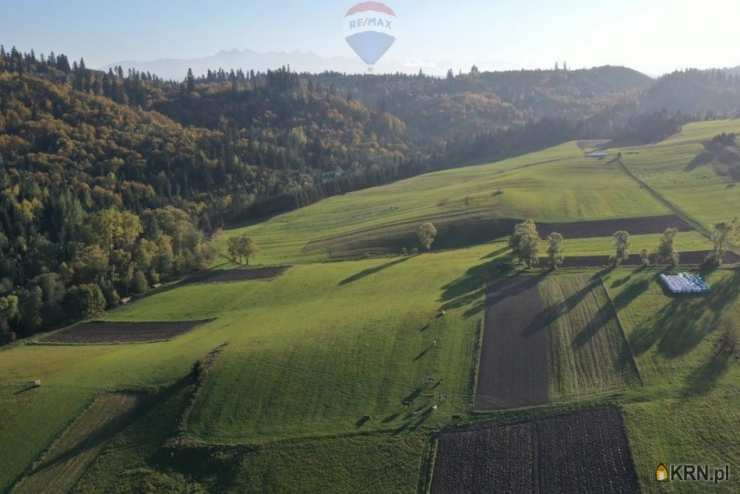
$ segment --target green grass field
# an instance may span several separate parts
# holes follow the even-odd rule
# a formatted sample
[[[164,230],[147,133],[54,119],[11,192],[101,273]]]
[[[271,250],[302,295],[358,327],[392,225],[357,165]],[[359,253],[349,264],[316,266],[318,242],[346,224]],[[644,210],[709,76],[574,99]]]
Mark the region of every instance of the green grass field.
[[[70,491],[89,465],[103,448],[107,440],[114,436],[118,428],[123,426],[123,420],[134,410],[138,401],[136,396],[123,394],[106,394],[97,398],[88,409],[84,411],[44,455],[40,462],[29,475],[22,479],[13,489],[13,493],[22,494],[26,493],[30,494],[47,491],[61,493]]]
[[[564,222],[671,214],[671,209],[643,189],[618,166],[585,158],[575,143],[493,164],[444,171],[338,197],[257,224],[224,232],[214,243],[221,249],[231,235],[253,236],[263,250],[256,260],[260,264],[296,264],[275,280],[186,285],[156,294],[106,314],[105,319],[119,321],[216,320],[167,342],[128,345],[50,346],[22,343],[0,350],[0,492],[7,492],[54,443],[76,429],[76,421],[101,393],[144,392],[149,401],[132,425],[109,439],[73,489],[80,492],[264,492],[415,492],[423,483],[430,432],[458,421],[474,422],[480,418],[470,412],[486,284],[511,272],[501,268],[509,261],[505,240],[413,256],[329,262],[331,251],[306,247],[311,241],[340,246],[362,236],[380,241],[430,218],[451,224],[477,218],[534,218],[540,221]],[[603,284],[584,291],[584,284],[597,270],[565,271],[546,280],[542,294],[553,303],[571,302],[549,330],[559,333],[557,401],[547,409],[603,401],[623,407],[631,445],[644,490],[650,493],[656,461],[730,462],[740,477],[737,357],[716,357],[716,349],[725,330],[740,323],[740,279],[735,269],[719,269],[708,276],[715,289],[708,298],[675,299],[666,295],[656,281],[657,269],[602,272]],[[689,124],[681,134],[657,145],[622,149],[624,164],[685,215],[707,226],[740,211],[739,193],[708,169],[683,171],[701,147],[701,141],[718,133],[740,129],[740,121]],[[228,343],[209,370],[185,423],[179,422],[193,392],[185,381],[195,362],[223,343]],[[566,239],[566,256],[612,254],[611,238]],[[678,250],[704,250],[711,246],[705,236],[692,232],[678,235]],[[632,251],[657,248],[659,235],[633,236]],[[629,347],[642,385],[625,368],[624,340]],[[670,485],[660,491],[692,492],[692,486]],[[35,379],[42,379],[41,388],[25,389]],[[169,442],[185,428],[179,444]]]
[[[373,237],[389,236],[398,230],[413,233],[420,222],[431,221],[442,225],[450,218],[461,225],[471,218],[531,218],[547,222],[562,222],[670,214],[668,210],[644,191],[640,190],[617,166],[586,158],[574,142],[558,147],[497,163],[443,171],[429,174],[388,185],[325,200],[313,206],[273,218],[260,224],[228,231],[215,244],[223,250],[227,238],[234,235],[250,235],[264,250],[257,260],[263,263],[306,262],[322,260],[330,256],[332,247],[337,249],[368,230]],[[312,250],[306,248],[309,243],[336,238],[323,249]]]
[[[740,133],[740,120],[725,120],[696,123],[688,125],[677,135],[658,144],[636,148],[625,148],[614,152],[622,151],[624,164],[669,201],[691,218],[710,228],[717,222],[729,220],[740,215],[740,189],[726,177],[719,175],[709,166],[701,166],[689,171],[690,162],[703,150],[702,143],[721,133]]]
[[[551,313],[551,322],[546,329],[550,333],[551,349],[551,395],[554,399],[603,392],[641,384],[621,328],[599,278],[586,275],[561,275],[548,277],[540,285],[540,292]]]

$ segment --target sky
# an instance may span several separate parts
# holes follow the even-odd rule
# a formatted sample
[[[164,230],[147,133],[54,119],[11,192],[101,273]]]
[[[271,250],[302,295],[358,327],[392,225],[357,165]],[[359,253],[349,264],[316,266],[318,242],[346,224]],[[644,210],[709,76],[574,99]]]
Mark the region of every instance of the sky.
[[[385,0],[398,16],[394,30],[397,40],[385,58],[410,66],[467,69],[474,63],[485,69],[551,68],[556,61],[566,61],[571,68],[622,64],[652,75],[690,67],[702,68],[740,66],[740,45],[737,27],[740,23],[740,0],[729,0],[567,0]],[[355,57],[343,38],[341,18],[356,1],[323,0],[312,2],[293,0],[222,0],[218,1],[172,0],[85,1],[81,0],[0,0],[0,44],[26,51],[65,53],[76,59],[83,56],[88,67],[101,67],[124,60],[145,61],[166,58],[200,58],[222,50],[247,49],[258,51],[311,51],[323,57]]]

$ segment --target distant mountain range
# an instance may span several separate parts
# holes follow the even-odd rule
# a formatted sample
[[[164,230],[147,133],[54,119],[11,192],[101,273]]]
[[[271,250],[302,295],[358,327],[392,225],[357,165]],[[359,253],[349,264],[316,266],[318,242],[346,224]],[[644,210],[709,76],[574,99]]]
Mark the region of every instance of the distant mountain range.
[[[210,56],[188,59],[162,59],[150,61],[127,60],[107,65],[103,69],[120,66],[126,71],[130,68],[155,74],[164,79],[181,80],[185,78],[188,68],[192,68],[196,76],[205,74],[209,70],[217,70],[221,68],[227,71],[234,69],[264,71],[290,65],[291,71],[316,73],[331,71],[362,74],[368,72],[368,67],[359,58],[339,57],[323,57],[309,51],[267,52],[262,53],[251,50],[235,50],[223,50]],[[378,64],[374,70],[379,73],[415,73],[422,69],[428,74],[444,73],[447,69],[438,68],[433,64],[422,62],[405,63],[392,60],[387,60]]]
[[[351,74],[368,74],[368,67],[357,57],[323,57],[309,51],[271,52],[259,52],[247,49],[242,50],[234,49],[220,51],[213,55],[204,57],[187,59],[163,59],[147,61],[130,60],[113,63],[100,68],[104,70],[120,66],[126,71],[130,68],[155,74],[161,78],[182,81],[191,67],[196,76],[205,75],[209,69],[214,71],[222,68],[227,71],[241,69],[245,71],[253,70],[258,72],[288,66],[295,72],[319,73],[329,71]],[[374,73],[397,73],[416,74],[421,70],[428,75],[444,76],[452,66],[457,71],[462,67],[466,73],[474,62],[413,60],[403,61],[387,57],[374,67]],[[481,70],[512,70],[521,68],[508,62],[493,60],[476,63]]]

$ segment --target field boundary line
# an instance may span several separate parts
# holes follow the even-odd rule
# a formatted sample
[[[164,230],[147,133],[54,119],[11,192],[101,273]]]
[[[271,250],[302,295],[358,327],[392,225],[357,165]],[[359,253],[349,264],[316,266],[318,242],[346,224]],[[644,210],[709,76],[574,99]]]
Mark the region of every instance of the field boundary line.
[[[693,227],[698,232],[711,240],[711,235],[710,231],[680,208],[666,198],[659,192],[651,186],[630,169],[621,159],[617,159],[616,162],[620,168],[626,174],[633,180],[646,190],[651,196]]]
[[[645,385],[634,357],[634,352],[630,345],[619,313],[609,292],[604,283],[603,279],[600,276],[600,285],[604,291],[610,307],[611,308],[620,331],[625,347],[629,352],[630,362],[631,362],[641,387]]]
[[[485,325],[487,314],[487,308],[485,307],[488,294],[488,287],[486,284],[484,295],[484,304],[483,315],[478,324],[478,334],[475,340],[473,369],[472,382],[472,390],[471,411],[475,410],[478,393],[478,385],[484,336],[485,330]]]
[[[421,466],[420,473],[419,483],[417,491],[420,494],[430,494],[431,492],[434,475],[434,471],[439,441],[436,437],[430,436],[428,440]]]
[[[192,393],[190,399],[181,414],[177,428],[180,435],[187,434],[189,427],[190,418],[204,387],[207,383],[210,371],[229,342],[224,342],[213,349],[203,358],[196,361],[191,374],[195,379],[195,388]]]

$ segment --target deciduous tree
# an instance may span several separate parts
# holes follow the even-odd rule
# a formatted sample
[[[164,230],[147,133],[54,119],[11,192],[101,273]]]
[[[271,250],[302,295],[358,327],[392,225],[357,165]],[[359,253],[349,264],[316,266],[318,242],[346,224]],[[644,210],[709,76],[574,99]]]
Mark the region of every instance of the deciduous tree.
[[[618,231],[613,234],[613,239],[615,247],[615,254],[612,259],[615,266],[619,266],[626,260],[629,258],[629,252],[631,241],[629,232],[621,230],[623,231]]]
[[[420,225],[417,230],[417,237],[420,244],[425,250],[429,251],[436,238],[438,232],[435,226],[431,223],[427,222]]]
[[[549,262],[552,269],[555,270],[559,268],[563,264],[565,259],[564,252],[564,238],[560,233],[554,232],[547,237],[548,245],[547,250]]]

